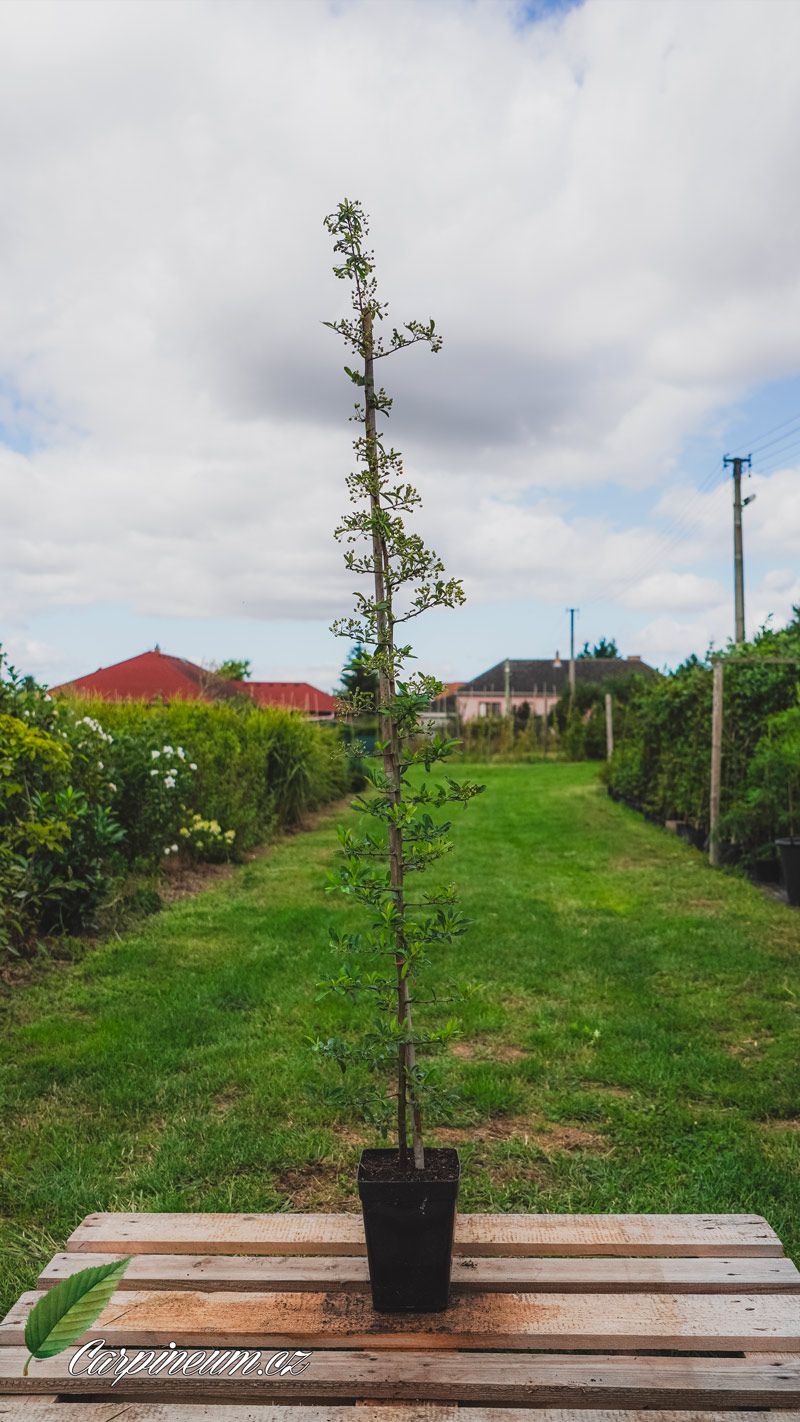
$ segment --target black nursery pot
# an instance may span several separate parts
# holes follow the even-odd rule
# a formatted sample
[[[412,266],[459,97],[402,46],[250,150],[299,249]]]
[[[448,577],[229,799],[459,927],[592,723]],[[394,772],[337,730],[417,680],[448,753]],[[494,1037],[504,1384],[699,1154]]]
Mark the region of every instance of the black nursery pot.
[[[448,1304],[456,1203],[460,1179],[460,1161],[456,1149],[425,1149],[425,1170],[399,1169],[397,1150],[363,1150],[358,1170],[358,1189],[362,1205],[373,1306],[379,1311],[435,1312],[444,1310]]]
[[[800,905],[800,837],[776,839],[776,844],[779,851],[784,882],[789,904],[795,906]]]

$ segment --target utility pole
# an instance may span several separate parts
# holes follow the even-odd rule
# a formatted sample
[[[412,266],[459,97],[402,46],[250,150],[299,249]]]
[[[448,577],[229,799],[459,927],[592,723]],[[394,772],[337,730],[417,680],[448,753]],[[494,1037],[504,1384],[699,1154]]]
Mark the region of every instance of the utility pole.
[[[613,721],[612,698],[610,693],[605,693],[605,700],[606,729],[607,751],[607,759],[612,760],[614,746],[613,733]]]
[[[566,608],[570,615],[570,654],[569,675],[570,695],[574,700],[575,692],[575,665],[574,634],[575,616],[581,610],[578,608]]]
[[[511,678],[510,661],[507,657],[504,664],[505,684],[505,714],[506,718],[510,718],[511,712]]]
[[[741,472],[744,464],[751,465],[751,457],[734,457],[724,456],[724,465],[732,464],[733,468],[734,490],[734,562],[735,584],[735,642],[737,646],[743,644],[745,639],[744,608],[743,557],[742,524]],[[747,499],[745,504],[753,500]]]

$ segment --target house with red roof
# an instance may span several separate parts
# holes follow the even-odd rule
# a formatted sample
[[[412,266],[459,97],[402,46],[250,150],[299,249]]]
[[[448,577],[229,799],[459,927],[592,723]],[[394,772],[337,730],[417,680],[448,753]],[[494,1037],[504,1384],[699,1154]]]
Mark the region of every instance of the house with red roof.
[[[276,706],[296,711],[313,720],[333,720],[335,715],[335,699],[307,683],[232,681],[187,660],[163,653],[156,649],[52,688],[53,692],[96,697],[110,701],[133,700],[156,701],[177,698],[213,701],[228,700],[247,694],[258,706]]]

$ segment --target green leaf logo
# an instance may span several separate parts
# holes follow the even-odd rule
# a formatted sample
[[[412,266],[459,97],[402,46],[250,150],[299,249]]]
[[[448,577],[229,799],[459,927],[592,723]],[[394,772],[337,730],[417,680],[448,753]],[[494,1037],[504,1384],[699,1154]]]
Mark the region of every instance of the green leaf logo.
[[[102,1266],[88,1267],[63,1280],[40,1299],[29,1315],[25,1330],[25,1342],[30,1354],[23,1371],[26,1376],[31,1358],[44,1359],[54,1356],[73,1344],[96,1320],[113,1295],[120,1282],[132,1256]]]

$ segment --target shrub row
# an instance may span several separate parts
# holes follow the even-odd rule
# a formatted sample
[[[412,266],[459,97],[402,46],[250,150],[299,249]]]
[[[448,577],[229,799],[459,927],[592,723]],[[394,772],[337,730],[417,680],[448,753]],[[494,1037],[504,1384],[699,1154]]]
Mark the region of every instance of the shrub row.
[[[728,647],[725,660],[720,837],[727,846],[727,859],[753,871],[775,859],[774,839],[800,830],[800,710],[797,697],[800,672],[800,610],[796,609],[791,625],[777,632],[767,627],[741,649]],[[684,821],[701,844],[709,829],[712,698],[713,671],[709,655],[702,661],[693,656],[674,672],[654,682],[639,682],[625,703],[615,708],[615,751],[605,773],[612,793],[653,819]],[[797,657],[796,663],[737,664],[737,657]]]
[[[351,776],[335,731],[276,708],[256,708],[245,696],[233,702],[107,703],[52,697],[30,678],[17,676],[0,655],[0,948],[19,953],[38,936],[90,928],[97,910],[128,875],[154,873],[168,856],[211,861],[233,857],[265,839],[276,828],[296,824],[304,813],[347,792]]]

